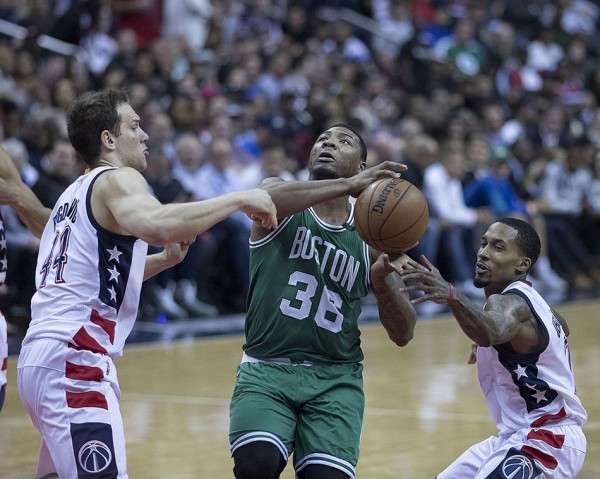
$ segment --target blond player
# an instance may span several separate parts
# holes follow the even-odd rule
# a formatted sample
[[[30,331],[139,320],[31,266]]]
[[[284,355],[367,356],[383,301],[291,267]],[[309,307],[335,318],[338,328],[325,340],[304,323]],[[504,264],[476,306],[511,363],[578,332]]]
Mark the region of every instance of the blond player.
[[[113,358],[120,355],[136,318],[142,281],[181,261],[186,254],[189,240],[236,211],[242,211],[268,229],[277,225],[276,210],[269,194],[261,190],[238,192],[200,202],[163,205],[149,194],[147,184],[140,172],[146,168],[148,136],[140,126],[140,118],[130,105],[126,94],[122,90],[109,89],[84,94],[75,100],[67,112],[69,140],[91,170],[74,181],[58,200],[42,233],[36,273],[36,292],[32,300],[32,320],[25,337],[18,361],[18,389],[24,406],[42,437],[36,477],[103,477],[126,478],[125,440],[119,405],[120,390]],[[147,243],[165,247],[161,253],[147,256]]]

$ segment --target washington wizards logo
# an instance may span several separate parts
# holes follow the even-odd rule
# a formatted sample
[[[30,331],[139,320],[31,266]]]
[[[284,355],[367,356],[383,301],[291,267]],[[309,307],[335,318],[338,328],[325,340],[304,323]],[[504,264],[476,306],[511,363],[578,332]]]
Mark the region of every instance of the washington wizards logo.
[[[110,464],[112,460],[112,454],[108,446],[102,442],[97,440],[87,441],[80,449],[78,456],[79,463],[83,470],[89,473],[97,473],[106,469]]]
[[[504,460],[502,467],[503,476],[509,479],[531,479],[533,476],[535,468],[533,463],[528,457],[521,455],[514,455]]]

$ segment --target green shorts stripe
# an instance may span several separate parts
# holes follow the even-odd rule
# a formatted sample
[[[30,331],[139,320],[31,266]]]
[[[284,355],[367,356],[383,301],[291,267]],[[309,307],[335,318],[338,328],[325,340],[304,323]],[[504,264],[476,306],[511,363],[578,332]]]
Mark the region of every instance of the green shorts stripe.
[[[288,452],[285,446],[281,440],[275,435],[268,432],[262,431],[257,431],[247,434],[245,434],[236,439],[231,445],[230,448],[232,456],[236,449],[251,442],[256,441],[264,441],[269,442],[273,444],[279,449],[283,456],[286,461],[288,460],[289,456]]]
[[[296,473],[300,471],[309,465],[314,464],[326,465],[344,472],[350,476],[350,478],[354,479],[355,475],[355,467],[350,463],[328,455],[315,453],[304,457],[303,459],[295,464]]]

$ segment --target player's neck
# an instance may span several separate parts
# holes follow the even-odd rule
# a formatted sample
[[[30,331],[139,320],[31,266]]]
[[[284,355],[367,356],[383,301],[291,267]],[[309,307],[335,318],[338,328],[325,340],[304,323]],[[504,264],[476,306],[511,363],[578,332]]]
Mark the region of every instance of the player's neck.
[[[314,206],[313,209],[320,218],[327,223],[333,225],[341,225],[347,222],[351,208],[348,197],[344,197],[336,198],[326,202],[324,202]]]

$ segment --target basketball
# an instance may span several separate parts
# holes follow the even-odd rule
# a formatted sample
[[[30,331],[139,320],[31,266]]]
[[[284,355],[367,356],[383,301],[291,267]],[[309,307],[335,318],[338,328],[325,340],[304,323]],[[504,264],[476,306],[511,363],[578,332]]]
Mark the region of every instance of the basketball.
[[[355,227],[359,235],[369,246],[386,253],[396,253],[403,252],[419,241],[426,229],[429,217],[429,212],[426,200],[420,190],[409,182],[400,178],[386,178],[375,182],[363,190],[358,197],[355,205],[354,218]]]

